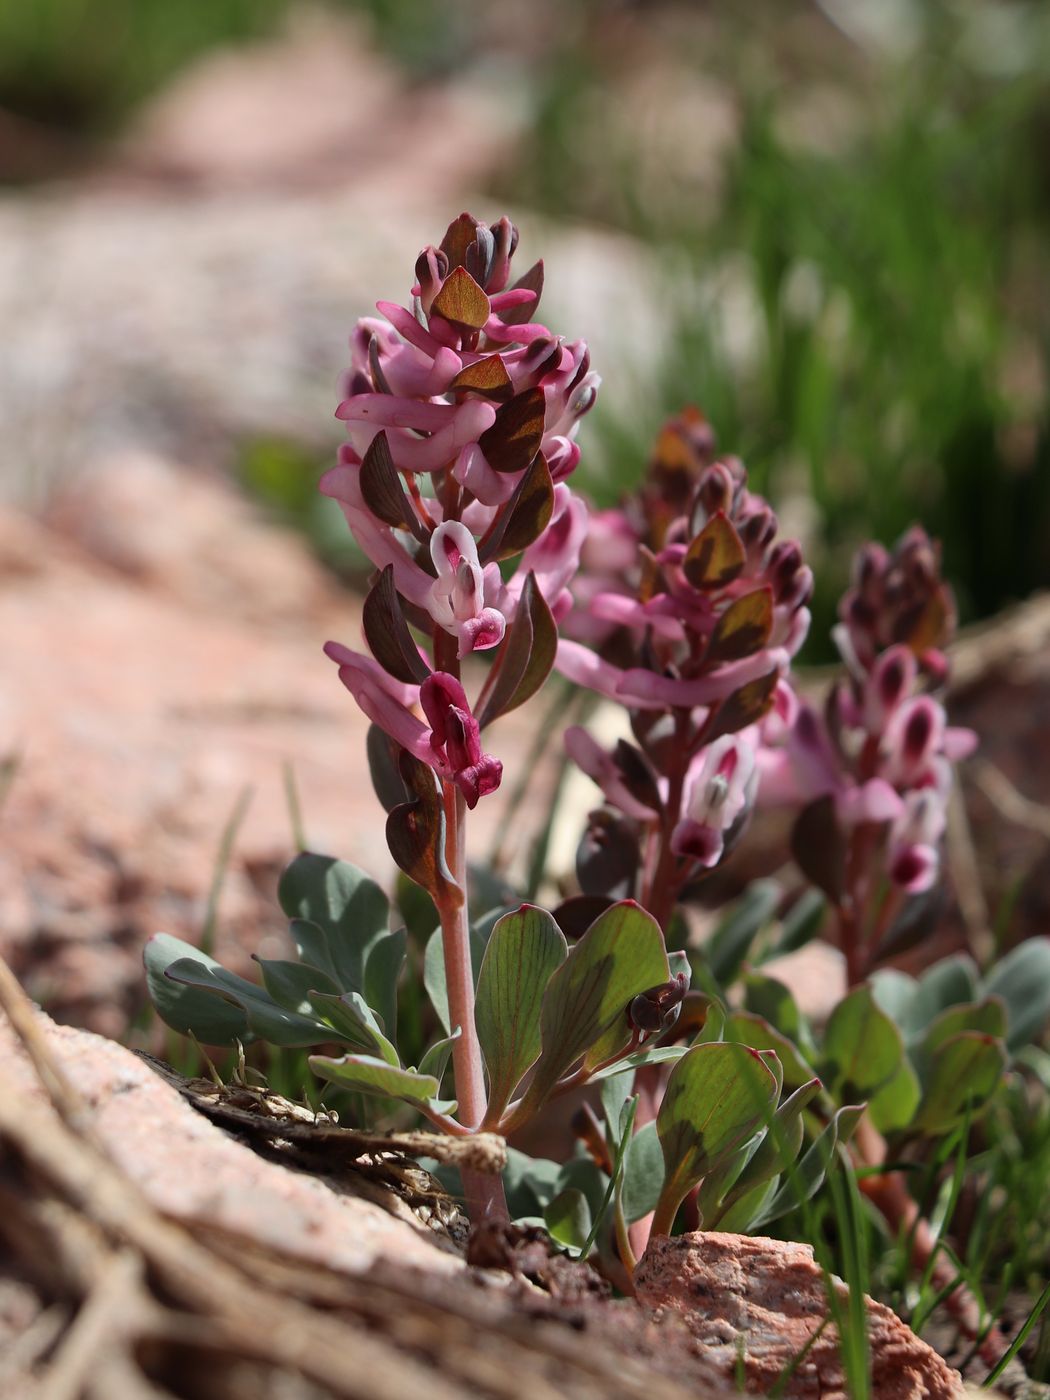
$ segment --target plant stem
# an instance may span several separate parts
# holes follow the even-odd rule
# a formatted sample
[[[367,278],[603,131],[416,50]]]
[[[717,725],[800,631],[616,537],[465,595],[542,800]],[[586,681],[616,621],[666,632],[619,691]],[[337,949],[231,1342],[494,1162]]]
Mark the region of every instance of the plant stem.
[[[450,1021],[462,1031],[453,1045],[453,1066],[460,1121],[468,1130],[476,1130],[485,1118],[486,1102],[482,1055],[476,1028],[474,1010],[474,983],[471,959],[465,847],[466,806],[464,797],[453,784],[445,781],[443,791],[446,820],[446,862],[461,895],[441,900],[439,908]],[[508,1218],[502,1183],[498,1176],[463,1170],[461,1174],[470,1215],[474,1224],[484,1219]]]

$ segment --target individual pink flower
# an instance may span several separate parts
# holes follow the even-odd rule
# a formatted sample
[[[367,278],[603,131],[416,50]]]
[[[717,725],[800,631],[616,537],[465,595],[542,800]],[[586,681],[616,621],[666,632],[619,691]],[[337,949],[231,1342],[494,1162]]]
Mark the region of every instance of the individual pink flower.
[[[368,718],[411,754],[433,768],[439,776],[455,783],[472,809],[481,797],[498,789],[503,769],[500,761],[482,752],[479,727],[460,681],[443,672],[433,672],[419,687],[398,682],[373,660],[331,641],[325,645],[325,652],[339,667],[339,677]],[[415,707],[422,707],[427,723],[420,720]]]
[[[499,645],[505,633],[506,620],[502,613],[484,605],[485,579],[479,560],[477,546],[469,530],[461,522],[449,521],[438,526],[431,537],[430,551],[438,575],[431,587],[428,609],[432,617],[447,631],[458,637],[460,659],[474,650],[484,650]]]
[[[684,815],[674,828],[670,845],[676,855],[690,857],[703,868],[711,868],[721,860],[729,832],[740,825],[753,805],[757,785],[754,740],[746,732],[724,736],[699,753],[687,777]]]
[[[475,807],[480,797],[496,790],[500,784],[502,769],[501,761],[481,752],[479,724],[472,714],[461,683],[449,674],[435,672],[420,687],[420,703],[431,726],[430,745],[439,772],[451,777],[464,796],[468,807]]]

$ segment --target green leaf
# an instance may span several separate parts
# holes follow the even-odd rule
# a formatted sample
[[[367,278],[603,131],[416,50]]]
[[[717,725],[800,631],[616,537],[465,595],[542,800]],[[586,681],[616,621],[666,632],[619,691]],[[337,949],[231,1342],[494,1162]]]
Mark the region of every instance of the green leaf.
[[[924,1091],[921,1105],[912,1125],[916,1130],[931,1135],[944,1134],[960,1123],[967,1113],[981,1108],[999,1086],[1007,1064],[1006,1049],[1001,1041],[978,1032],[964,1032],[942,1043],[933,1054],[924,1078]]]
[[[190,944],[167,934],[159,933],[150,938],[145,946],[143,955],[148,993],[153,1004],[164,1023],[181,1034],[193,1034],[205,1045],[219,1045],[250,1039],[248,1021],[243,1009],[207,991],[168,979],[165,975],[167,968],[180,960],[192,959],[213,970],[222,970],[219,963]]]
[[[815,1077],[813,1068],[792,1042],[773,1028],[762,1018],[747,1012],[736,1012],[726,1020],[723,1035],[725,1040],[746,1045],[757,1050],[771,1050],[775,1052],[783,1070],[784,1082],[790,1090],[797,1089]]]
[[[309,993],[317,991],[339,996],[339,988],[334,980],[318,969],[305,963],[286,960],[268,960],[255,956],[254,960],[259,963],[265,988],[270,998],[285,1010],[298,1014],[311,1015],[312,1011],[309,1000]]]
[[[341,990],[363,992],[364,966],[368,950],[377,939],[386,933],[389,921],[389,902],[379,886],[353,865],[322,855],[304,853],[295,858],[282,875],[278,888],[278,898],[285,913],[291,920],[307,920],[322,931],[328,952],[326,961],[315,964],[334,978]]]
[[[209,965],[199,956],[180,958],[168,965],[163,975],[174,982],[209,993],[241,1008],[247,1018],[248,1027],[252,1034],[282,1047],[302,1047],[315,1045],[327,1038],[327,1028],[318,1021],[289,1011],[275,1003],[264,989],[228,971],[217,964]]]
[[[451,1034],[455,1028],[451,1026],[445,971],[444,954],[441,929],[437,928],[429,937],[424,953],[423,979],[425,988],[440,1022],[447,1034]],[[484,933],[475,923],[470,930],[470,943],[473,975],[476,984],[486,948]]]
[[[396,1040],[397,1024],[397,983],[406,958],[407,944],[407,930],[401,929],[382,933],[369,944],[365,951],[362,992],[365,1000],[376,1014],[385,1033],[392,1040]]]
[[[923,1033],[932,1021],[947,1008],[976,1001],[979,994],[977,969],[972,959],[966,954],[956,954],[938,962],[919,978],[915,995],[909,1009],[908,1023],[905,1028],[905,1035]]]
[[[802,1019],[793,995],[786,985],[773,977],[751,973],[744,980],[744,1004],[748,1011],[763,1018],[775,1029],[792,1041],[799,1041],[802,1027]]]
[[[703,1182],[698,1201],[703,1228],[733,1231],[746,1231],[768,1203],[776,1187],[776,1178],[783,1172],[792,1170],[803,1142],[805,1128],[802,1114],[823,1087],[818,1079],[812,1079],[779,1105],[766,1132],[742,1149],[719,1171],[708,1175]]]
[[[654,919],[633,901],[624,901],[601,914],[569,952],[567,958],[549,980],[541,1009],[542,1053],[523,1104],[532,1112],[543,1102],[559,1078],[620,1020],[633,996],[669,980],[668,964],[662,934]]]
[[[460,1037],[462,1033],[461,1028],[457,1027],[454,1033],[434,1043],[422,1056],[418,1069],[419,1073],[433,1076],[440,1082],[447,1066],[454,1044]]]
[[[773,880],[757,880],[752,882],[719,924],[704,947],[704,956],[713,975],[723,987],[736,976],[758,933],[773,918],[782,893],[779,885]]]
[[[645,1217],[655,1210],[662,1190],[665,1170],[664,1157],[655,1122],[650,1122],[634,1133],[627,1144],[624,1156],[621,1196],[622,1207],[626,1221],[632,1223]]]
[[[436,1077],[399,1068],[381,1059],[365,1055],[352,1054],[339,1058],[320,1056],[309,1056],[309,1065],[319,1077],[355,1091],[377,1096],[402,1099],[411,1103],[427,1103],[436,1099],[439,1087]]]
[[[648,1050],[642,1050],[623,1057],[615,1063],[597,1071],[589,1076],[588,1083],[597,1083],[619,1075],[626,1070],[633,1070],[644,1067],[676,1062],[686,1053],[688,1046],[655,1046]]]
[[[582,1251],[591,1231],[591,1208],[583,1192],[573,1187],[566,1187],[543,1209],[543,1217],[552,1240],[578,1254]]]
[[[907,1039],[912,1022],[911,1009],[918,987],[916,979],[896,969],[877,970],[869,980],[876,1003],[898,1026]]]
[[[918,1078],[910,1061],[905,1054],[901,1060],[896,1072],[871,1098],[868,1106],[873,1124],[883,1134],[903,1129],[911,1122],[921,1097],[921,1089]]]
[[[952,1007],[941,1013],[929,1027],[922,1040],[918,1056],[920,1065],[949,1039],[966,1031],[975,1031],[1001,1040],[1005,1038],[1008,1021],[1005,1005],[999,996],[986,998],[982,1001]]]
[[[985,981],[984,992],[1003,998],[1009,1016],[1008,1047],[1012,1054],[1040,1034],[1050,1015],[1050,939],[1039,937],[1022,942],[993,967]]]
[[[770,956],[781,956],[797,950],[806,945],[819,933],[827,915],[827,900],[819,889],[807,889],[802,893],[782,920],[781,935]]]
[[[522,905],[520,909],[499,919],[489,939],[478,977],[475,1018],[489,1079],[489,1111],[502,1112],[525,1073],[538,1059],[541,1049],[540,1017],[543,994],[551,977],[565,959],[568,951],[565,938],[549,912],[531,905]]]
[[[503,1173],[503,1182],[512,1219],[540,1214],[556,1193],[556,1186],[561,1170],[561,1164],[548,1159],[535,1158],[512,1147],[507,1147],[507,1164]]]
[[[716,1170],[768,1120],[778,1091],[777,1079],[758,1051],[739,1044],[719,1043],[692,1047],[671,1071],[657,1119],[657,1128],[665,1162],[664,1182],[654,1222],[654,1232],[669,1233],[678,1208],[688,1191],[708,1173]]]
[[[846,1144],[865,1110],[865,1105],[849,1105],[839,1109],[831,1120],[794,1167],[786,1172],[782,1184],[753,1223],[754,1228],[764,1226],[809,1200],[821,1186],[835,1159],[837,1146]]]
[[[893,1133],[907,1127],[914,1116],[923,1092],[918,1084],[918,1077],[907,1056],[903,1056],[895,1075],[874,1094],[868,1104],[871,1120],[880,1133]]]
[[[394,1046],[385,1035],[375,1016],[359,992],[351,992],[336,996],[315,992],[310,994],[309,1001],[316,1015],[332,1028],[335,1038],[343,1039],[369,1053],[377,1050],[382,1060],[394,1065],[400,1065],[400,1059]]]
[[[870,986],[860,986],[837,1005],[828,1021],[823,1042],[824,1067],[822,1075],[837,1098],[867,1098],[891,1079],[896,1072],[903,1054],[902,1036],[894,1024],[876,1004]]]

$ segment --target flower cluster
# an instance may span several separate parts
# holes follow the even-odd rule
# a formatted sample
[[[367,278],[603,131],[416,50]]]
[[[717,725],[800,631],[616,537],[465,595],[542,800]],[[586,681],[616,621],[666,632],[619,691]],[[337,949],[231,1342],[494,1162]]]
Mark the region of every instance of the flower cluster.
[[[604,513],[599,522],[602,540],[617,542],[601,574],[588,580],[585,615],[574,637],[589,636],[593,647],[565,637],[559,643],[558,666],[564,675],[626,706],[638,747],[624,742],[607,754],[583,728],[570,729],[565,742],[574,761],[598,783],[610,803],[629,819],[647,825],[653,835],[645,880],[650,900],[663,900],[699,869],[714,866],[741,828],[755,797],[758,724],[773,708],[790,702],[781,682],[808,629],[812,576],[796,543],[777,540],[777,519],[766,502],[748,490],[745,468],[734,458],[713,460],[713,438],[705,421],[694,411],[670,422],[662,431],[645,489],[621,511]]]
[[[586,509],[565,483],[578,461],[577,424],[594,400],[598,385],[584,341],[566,342],[533,318],[543,286],[542,262],[508,287],[518,232],[505,217],[490,227],[465,213],[451,224],[439,247],[426,247],[417,259],[411,307],[378,302],[381,318],[363,318],[351,336],[351,364],[337,416],[347,424],[348,439],[321,489],[339,502],[356,541],[380,573],[365,605],[364,630],[371,657],[333,642],[325,649],[364,712],[402,747],[457,787],[470,807],[500,784],[501,764],[481,749],[482,725],[528,698],[551,668],[557,621],[571,608],[570,585],[587,527]],[[460,661],[475,651],[495,651],[495,661],[478,702],[470,704],[459,678]],[[517,571],[505,579],[500,562],[520,555]]]
[[[971,752],[976,740],[971,731],[948,726],[944,706],[928,689],[947,678],[946,645],[954,628],[955,611],[951,591],[941,578],[938,548],[918,526],[907,533],[891,553],[877,545],[865,545],[856,558],[851,586],[839,606],[840,621],[834,634],[847,669],[844,678],[831,688],[822,714],[807,702],[795,701],[775,745],[763,754],[762,798],[798,803],[828,800],[845,846],[856,841],[867,859],[852,862],[853,875],[834,881],[856,912],[873,885],[872,859],[880,849],[884,875],[902,894],[918,894],[933,887],[939,872],[939,851],[952,779],[952,763]],[[872,832],[885,838],[877,848],[870,839]]]

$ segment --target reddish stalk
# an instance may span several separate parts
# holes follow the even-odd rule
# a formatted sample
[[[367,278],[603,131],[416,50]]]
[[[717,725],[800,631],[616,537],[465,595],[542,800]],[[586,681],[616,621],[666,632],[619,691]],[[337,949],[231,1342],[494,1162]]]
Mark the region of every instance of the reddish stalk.
[[[458,891],[439,902],[450,1023],[462,1030],[452,1049],[454,1074],[460,1121],[467,1130],[477,1130],[485,1117],[486,1097],[481,1049],[476,1028],[474,1010],[474,984],[471,957],[467,891],[465,837],[466,801],[454,784],[445,781],[443,791],[446,820],[446,861]],[[475,1223],[485,1219],[509,1219],[501,1177],[462,1169],[461,1173],[469,1214]]]

